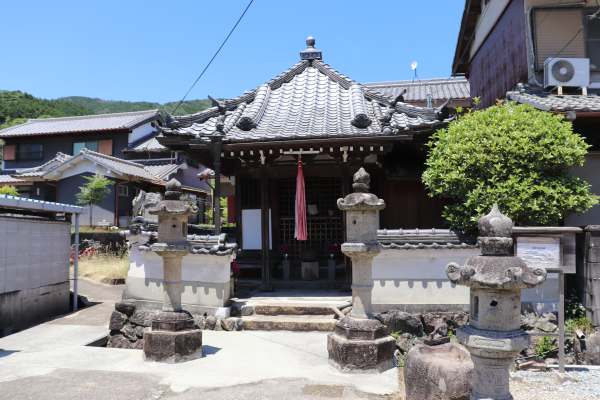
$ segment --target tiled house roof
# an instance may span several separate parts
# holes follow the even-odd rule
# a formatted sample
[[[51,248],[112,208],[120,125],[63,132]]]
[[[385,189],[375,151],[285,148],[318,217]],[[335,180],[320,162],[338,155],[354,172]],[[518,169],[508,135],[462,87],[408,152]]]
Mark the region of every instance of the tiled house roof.
[[[0,130],[0,138],[5,138],[25,136],[55,134],[79,132],[99,131],[123,129],[133,129],[150,121],[159,120],[162,124],[162,118],[157,110],[145,111],[123,113],[96,115],[58,118],[38,119],[30,119],[26,123]]]
[[[54,158],[43,164],[39,166],[31,168],[21,170],[17,170],[13,176],[17,175],[23,177],[38,177],[42,175],[49,169],[56,165],[57,165],[70,158],[71,156],[65,154],[59,151]]]
[[[176,173],[179,169],[183,169],[187,168],[187,164],[183,158],[182,159],[172,162],[170,160],[166,160],[154,161],[150,160],[144,163],[144,169],[151,174],[157,178],[166,181],[171,174]]]
[[[131,176],[151,181],[157,181],[159,179],[146,170],[143,165],[133,162],[94,152],[84,148],[77,154],[73,156],[69,156],[57,164],[48,169],[42,174],[42,178],[51,177],[54,171],[60,171],[71,167],[71,164],[76,164],[79,160],[86,159],[101,165],[107,169],[121,175],[127,176]]]
[[[519,91],[507,92],[507,99],[524,104],[528,104],[537,109],[545,111],[552,111],[561,112],[574,111],[578,113],[595,112],[600,112],[600,95],[596,94],[588,95],[553,95],[546,93],[537,93],[528,85],[519,84]]]
[[[161,145],[156,139],[157,133],[153,133],[143,137],[132,143],[126,148],[122,151],[127,152],[155,152],[168,151],[168,149]]]
[[[20,179],[15,178],[12,176],[8,174],[0,174],[0,184],[19,184],[26,183],[27,181]]]
[[[424,102],[427,101],[427,95],[430,94],[432,101],[443,102],[449,99],[470,99],[470,85],[468,80],[464,77],[438,78],[433,79],[390,81],[363,83],[362,85],[379,92],[387,96],[394,98],[400,94],[404,88],[408,90],[404,97],[405,101],[409,102],[414,101]]]
[[[445,106],[434,109],[415,107],[357,83],[336,71],[320,60],[302,60],[279,76],[248,93],[228,101],[223,104],[193,115],[167,117],[168,128],[160,128],[164,136],[179,135],[209,141],[208,135],[219,130],[225,137],[225,143],[234,143],[308,139],[394,136],[399,133],[411,131],[433,130],[446,125],[451,120],[448,116],[448,110]]]

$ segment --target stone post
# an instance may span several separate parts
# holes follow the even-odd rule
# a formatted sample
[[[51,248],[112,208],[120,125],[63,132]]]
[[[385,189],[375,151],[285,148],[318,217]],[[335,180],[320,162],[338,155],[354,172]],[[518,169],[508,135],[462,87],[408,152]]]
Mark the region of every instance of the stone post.
[[[148,213],[158,216],[158,241],[151,245],[151,249],[163,258],[164,271],[163,288],[163,303],[162,312],[153,318],[151,322],[151,331],[144,333],[144,359],[172,363],[191,360],[202,356],[202,332],[194,328],[194,322],[190,314],[182,310],[181,303],[182,258],[190,252],[190,245],[187,239],[187,221],[189,216],[196,215],[199,209],[195,206],[191,207],[187,202],[179,200],[181,196],[181,185],[177,180],[173,179],[166,184],[166,200],[160,202]]]
[[[384,202],[368,192],[370,177],[362,167],[354,176],[353,193],[338,201],[338,207],[346,212],[346,233],[347,241],[341,245],[342,252],[352,259],[352,290],[353,306],[351,314],[338,322],[333,333],[328,336],[328,348],[330,364],[344,372],[382,372],[393,367],[393,355],[395,348],[395,339],[387,335],[387,327],[372,316],[371,293],[373,288],[372,273],[372,260],[381,250],[381,244],[377,242],[377,211],[386,207]]]
[[[547,273],[543,267],[529,268],[521,258],[509,254],[508,250],[512,245],[512,220],[499,212],[497,204],[494,204],[492,212],[478,221],[479,234],[478,243],[482,248],[482,255],[471,257],[462,267],[455,263],[448,264],[446,268],[447,275],[453,284],[470,286],[470,313],[469,324],[457,329],[456,338],[469,350],[474,366],[474,385],[470,399],[489,399],[506,400],[513,399],[509,389],[509,374],[516,355],[530,344],[530,336],[520,328],[521,289],[533,288],[540,285],[545,281]]]

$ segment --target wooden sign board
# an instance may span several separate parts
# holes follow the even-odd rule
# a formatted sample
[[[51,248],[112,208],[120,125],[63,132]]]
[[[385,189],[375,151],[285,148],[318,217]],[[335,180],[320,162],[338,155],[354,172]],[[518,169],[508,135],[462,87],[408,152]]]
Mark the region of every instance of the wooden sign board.
[[[558,269],[563,267],[562,262],[561,240],[560,237],[554,237],[542,236],[538,237],[518,236],[516,239],[516,256],[520,257],[530,268],[541,267],[548,269]]]

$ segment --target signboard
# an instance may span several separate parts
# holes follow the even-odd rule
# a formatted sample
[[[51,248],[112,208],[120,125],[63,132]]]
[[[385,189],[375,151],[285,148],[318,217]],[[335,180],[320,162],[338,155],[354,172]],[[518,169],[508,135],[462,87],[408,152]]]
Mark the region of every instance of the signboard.
[[[549,268],[562,268],[561,259],[560,238],[556,237],[536,237],[518,236],[516,239],[516,256],[520,257],[530,268],[540,267]]]

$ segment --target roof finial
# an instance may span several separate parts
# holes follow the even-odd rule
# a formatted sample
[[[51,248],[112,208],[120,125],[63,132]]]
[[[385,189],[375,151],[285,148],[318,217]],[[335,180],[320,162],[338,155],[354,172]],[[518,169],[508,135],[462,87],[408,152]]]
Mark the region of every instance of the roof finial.
[[[311,36],[310,36],[306,39],[307,49],[305,50],[300,52],[301,59],[304,60],[319,60],[323,57],[321,51],[315,49],[314,44],[315,46],[315,39]]]

